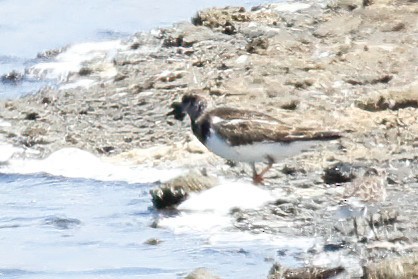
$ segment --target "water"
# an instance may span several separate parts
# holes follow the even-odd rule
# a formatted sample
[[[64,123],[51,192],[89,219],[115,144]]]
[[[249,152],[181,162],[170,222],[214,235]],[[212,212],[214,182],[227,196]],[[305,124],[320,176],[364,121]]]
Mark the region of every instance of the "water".
[[[3,278],[182,278],[193,269],[203,266],[212,270],[223,278],[265,278],[271,264],[265,258],[279,259],[276,249],[285,249],[289,251],[283,261],[288,262],[313,243],[310,239],[289,239],[278,236],[249,234],[234,229],[227,213],[232,207],[255,208],[274,198],[270,192],[247,183],[224,181],[220,186],[193,196],[179,207],[180,212],[158,212],[153,209],[148,191],[157,184],[144,181],[174,177],[177,171],[144,169],[139,166],[119,166],[107,163],[89,153],[73,148],[59,150],[44,160],[13,159],[9,156],[4,158],[0,167],[0,241],[0,273]],[[153,237],[162,241],[159,245],[144,244]],[[158,228],[150,226],[158,220]],[[77,178],[77,174],[81,176],[90,178]],[[127,181],[120,181],[121,176]],[[7,146],[0,149],[6,151]]]
[[[91,1],[75,0],[70,2],[63,0],[39,0],[35,1],[21,0],[0,0],[0,76],[13,70],[23,74],[26,68],[43,61],[36,56],[39,52],[55,49],[82,42],[111,40],[112,39],[125,38],[138,31],[147,31],[153,28],[167,26],[182,20],[189,20],[197,10],[207,7],[231,5],[248,7],[259,4],[263,1],[221,0],[203,0],[199,1],[187,0],[159,0],[149,1],[127,0],[97,0]],[[28,77],[16,85],[12,84],[0,85],[0,98],[15,98],[37,89],[49,83]]]
[[[154,213],[149,207],[148,184],[130,184],[119,182],[109,182],[105,183],[92,180],[70,179],[40,175],[1,175],[0,180],[2,217],[0,221],[2,250],[9,253],[2,253],[0,257],[3,275],[19,271],[23,278],[52,278],[59,275],[59,278],[88,278],[100,275],[121,277],[153,275],[157,278],[165,275],[181,271],[167,252],[170,243],[154,247],[144,244],[147,239],[153,237],[164,238],[165,232],[150,228],[150,220]]]
[[[3,278],[12,278],[17,275],[21,278],[150,278],[172,278],[194,268],[197,262],[227,272],[232,272],[231,267],[238,265],[244,266],[243,270],[253,268],[257,261],[233,248],[217,250],[203,247],[199,239],[181,235],[175,236],[167,230],[150,228],[150,224],[157,213],[151,210],[148,193],[150,184],[130,184],[122,182],[105,182],[82,179],[71,179],[38,174],[39,175],[0,175],[0,209],[2,213],[0,220],[0,245],[3,251],[0,255],[0,272]],[[143,243],[150,238],[156,238],[166,241],[154,247]]]
[[[156,212],[152,207],[149,190],[157,185],[157,179],[167,180],[185,171],[174,169],[150,169],[139,166],[116,165],[103,161],[89,153],[73,148],[60,150],[43,160],[18,159],[29,151],[0,143],[0,246],[0,278],[182,278],[193,269],[200,267],[209,268],[222,278],[239,279],[265,278],[272,263],[265,258],[279,260],[285,264],[297,264],[297,256],[312,245],[312,239],[298,239],[262,234],[255,235],[234,229],[227,211],[234,207],[257,208],[278,196],[244,182],[225,181],[218,187],[200,194],[192,195],[188,201],[181,205],[178,213]],[[128,37],[135,32],[168,25],[180,20],[187,20],[199,9],[210,6],[239,5],[251,6],[261,3],[255,1],[225,0],[221,1],[163,0],[148,2],[133,0],[112,1],[108,0],[83,1],[43,0],[35,1],[13,0],[0,0],[0,76],[13,70],[23,73],[31,67],[49,67],[45,60],[35,56],[41,51],[72,45],[58,60],[61,68],[57,74],[77,68],[82,60],[92,55],[92,50],[112,51],[121,45],[117,42],[106,41]],[[52,82],[47,77],[26,75],[23,81],[16,84],[0,82],[0,98],[17,98]],[[162,241],[157,245],[144,244],[151,237]],[[277,249],[286,249],[286,256],[278,256]],[[10,125],[0,118],[0,125]],[[155,222],[159,223],[157,229],[150,226]],[[61,79],[57,75],[53,84]],[[89,42],[103,42],[95,45]]]

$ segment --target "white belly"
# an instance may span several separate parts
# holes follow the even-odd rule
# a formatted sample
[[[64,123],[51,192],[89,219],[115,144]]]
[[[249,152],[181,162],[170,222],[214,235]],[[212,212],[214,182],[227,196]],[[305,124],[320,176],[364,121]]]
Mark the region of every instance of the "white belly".
[[[219,156],[231,161],[240,162],[258,162],[267,161],[267,158],[271,157],[276,162],[288,157],[296,155],[318,143],[318,141],[299,141],[288,144],[266,142],[260,143],[256,143],[247,145],[233,146],[224,141],[215,133],[211,133],[211,136],[206,139],[206,147],[212,152]]]
[[[353,207],[349,205],[342,205],[337,208],[334,213],[334,218],[338,219],[339,220],[343,220],[353,218],[364,217],[367,213],[367,207]]]
[[[355,197],[350,197],[342,204],[338,206],[336,211],[335,212],[335,218],[340,219],[347,219],[351,218],[364,217],[368,215],[376,213],[380,211],[380,206],[376,204],[368,204],[363,202],[359,200]]]

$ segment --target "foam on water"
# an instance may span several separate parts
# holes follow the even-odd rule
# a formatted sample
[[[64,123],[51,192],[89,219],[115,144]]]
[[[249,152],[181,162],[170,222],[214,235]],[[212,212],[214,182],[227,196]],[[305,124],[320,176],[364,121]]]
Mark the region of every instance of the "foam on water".
[[[178,209],[182,211],[180,215],[175,217],[164,218],[160,220],[159,225],[172,230],[177,233],[183,233],[192,232],[206,236],[212,236],[216,233],[219,233],[232,226],[231,217],[227,214],[234,208],[240,208],[244,209],[257,208],[274,199],[270,192],[247,183],[224,181],[220,185],[199,193],[191,194],[188,200],[179,205]]]
[[[76,44],[71,46],[63,52],[56,56],[54,60],[49,62],[39,63],[28,69],[28,77],[33,78],[51,79],[63,82],[68,79],[69,74],[78,72],[84,63],[99,59],[110,63],[117,50],[122,50],[126,48],[126,46],[122,45],[121,40],[112,40],[114,41],[98,42],[93,42]],[[104,75],[110,77],[113,73],[106,72]]]
[[[178,216],[162,217],[159,221],[159,227],[171,230],[177,234],[188,234],[192,233],[204,239],[209,245],[241,245],[245,242],[251,242],[256,241],[260,244],[285,246],[289,245],[289,239],[262,233],[254,234],[234,229],[230,212],[234,209],[257,209],[274,200],[283,193],[277,190],[273,192],[246,182],[223,180],[220,185],[199,193],[192,193],[188,199],[177,207],[181,212]],[[55,152],[43,160],[13,158],[14,153],[22,151],[10,145],[0,145],[0,173],[29,174],[46,173],[56,176],[90,179],[102,181],[124,181],[130,183],[148,183],[168,180],[183,173],[182,169],[160,169],[134,165],[118,165],[107,162],[86,151],[75,148],[65,148]],[[313,239],[299,239],[292,241],[291,246],[296,247],[308,247],[312,245]]]
[[[16,148],[13,146],[9,144],[0,144],[0,165],[5,164],[11,159],[15,152],[20,151],[20,149]],[[1,121],[0,124],[1,126]]]
[[[0,172],[7,173],[24,174],[47,173],[52,175],[73,178],[82,178],[99,180],[104,181],[123,181],[131,183],[149,183],[157,181],[165,181],[181,174],[183,170],[175,169],[166,169],[146,168],[141,166],[123,165],[117,165],[111,164],[100,159],[91,153],[75,148],[65,148],[53,153],[48,157],[42,160],[26,159],[11,159],[15,151],[9,145],[5,149],[4,161],[7,161],[7,164],[3,164],[0,168]]]
[[[220,1],[206,0],[197,1],[189,0],[161,0],[153,1],[119,0],[116,5],[113,0],[94,0],[90,1],[74,0],[68,6],[68,1],[57,0],[28,1],[24,0],[0,0],[0,75],[15,71],[24,74],[24,78],[15,84],[0,82],[0,99],[14,99],[39,90],[45,86],[57,86],[61,82],[66,82],[69,73],[78,71],[80,64],[76,54],[72,59],[68,54],[80,47],[88,47],[90,43],[84,44],[89,41],[102,41],[118,39],[125,39],[136,32],[147,31],[160,27],[165,27],[184,20],[188,21],[198,10],[215,6],[244,6],[248,8],[253,5],[258,5],[263,2],[274,2],[270,0],[261,1],[249,0],[224,0]],[[61,48],[71,44],[70,51],[60,55],[57,61],[33,66],[41,60],[36,55],[43,51]],[[90,83],[76,83],[72,87],[89,87]],[[110,69],[99,75],[110,76],[116,73]],[[95,45],[100,49],[102,45],[99,43]],[[110,42],[104,42],[105,46]]]
[[[40,89],[44,86],[59,86],[59,89],[68,89],[80,87],[87,88],[95,84],[97,79],[105,80],[114,77],[117,73],[112,61],[117,52],[126,49],[126,46],[122,44],[121,40],[111,40],[113,41],[81,43],[70,46],[65,50],[54,58],[47,61],[34,64],[35,62],[39,62],[40,59],[35,59],[31,61],[32,66],[28,66],[23,70],[17,70],[23,73],[23,79],[14,84],[5,84],[0,82],[0,98],[7,98],[12,99]],[[87,64],[92,65],[93,73],[89,76],[90,78],[80,79],[79,76],[74,74],[79,72],[82,67]],[[0,67],[0,75],[4,72]],[[3,65],[0,59],[0,66]]]
[[[222,278],[265,278],[271,263],[263,261],[267,257],[287,263],[297,262],[297,255],[313,246],[316,240],[312,238],[299,238],[262,233],[243,232],[235,228],[230,213],[233,208],[256,209],[284,194],[281,190],[271,191],[247,182],[224,180],[218,186],[192,195],[178,207],[180,213],[173,216],[158,214],[158,230],[149,226],[157,215],[151,208],[149,190],[152,185],[142,183],[168,179],[181,174],[182,170],[162,170],[129,165],[116,165],[105,161],[88,152],[75,148],[64,148],[41,160],[16,158],[29,150],[21,150],[9,145],[0,145],[0,154],[5,154],[0,169],[0,174],[14,174],[0,176],[3,180],[0,203],[4,217],[0,219],[0,227],[7,231],[7,237],[0,242],[12,254],[0,258],[6,269],[15,268],[34,273],[24,278],[89,278],[102,273],[107,278],[130,278],[129,274],[141,275],[145,278],[171,278],[180,271],[193,269],[202,265],[221,272]],[[152,248],[142,243],[152,237],[162,240],[162,244]],[[287,251],[285,256],[277,256],[277,249],[283,249]],[[120,271],[120,275],[114,275],[110,266]],[[64,222],[68,228],[63,229],[60,222]],[[38,173],[47,173],[54,176],[45,176]],[[49,265],[44,265],[46,259]]]
[[[6,121],[2,119],[0,119],[0,126],[3,127],[10,127],[11,125],[11,123]]]
[[[273,245],[283,247],[292,247],[292,249],[304,249],[312,246],[315,240],[311,238],[294,238],[289,242],[289,238],[265,233],[254,234],[237,230],[233,228],[232,218],[229,213],[234,209],[257,209],[269,202],[275,201],[280,191],[272,192],[247,182],[229,181],[225,180],[220,185],[199,193],[191,194],[188,200],[179,205],[178,208],[181,212],[178,216],[163,218],[159,220],[159,226],[163,228],[167,228],[178,234],[194,233],[205,239],[207,244],[213,246],[242,246],[244,242],[248,244],[269,245]]]
[[[178,209],[185,211],[210,211],[222,214],[230,212],[233,208],[250,209],[255,209],[260,207],[265,204],[274,200],[274,198],[271,192],[247,182],[229,181],[225,180],[218,186],[212,188],[200,193],[191,194],[190,198],[181,204]]]

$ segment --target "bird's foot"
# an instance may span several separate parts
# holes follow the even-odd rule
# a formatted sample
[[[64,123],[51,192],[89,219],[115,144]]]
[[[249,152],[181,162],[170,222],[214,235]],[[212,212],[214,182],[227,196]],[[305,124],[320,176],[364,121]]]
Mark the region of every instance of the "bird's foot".
[[[251,162],[251,164],[253,172],[253,183],[257,185],[263,185],[264,178],[263,177],[266,172],[271,168],[274,162],[273,158],[272,158],[269,156],[267,156],[268,161],[268,165],[259,173],[257,174],[254,161],[252,164]]]
[[[263,176],[259,174],[255,174],[253,177],[253,183],[256,185],[263,185],[264,180]]]

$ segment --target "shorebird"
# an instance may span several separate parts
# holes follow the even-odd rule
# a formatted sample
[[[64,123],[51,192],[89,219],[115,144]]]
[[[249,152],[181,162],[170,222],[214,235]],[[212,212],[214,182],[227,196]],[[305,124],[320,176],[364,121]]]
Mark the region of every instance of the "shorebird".
[[[191,121],[191,127],[194,134],[209,150],[219,156],[231,161],[238,162],[246,162],[251,165],[253,173],[253,183],[258,184],[263,183],[263,176],[272,166],[276,162],[287,157],[295,155],[305,150],[322,141],[327,141],[337,139],[341,137],[340,133],[333,131],[320,131],[310,128],[295,128],[285,124],[279,120],[266,114],[260,112],[226,107],[221,107],[207,110],[207,102],[205,98],[196,94],[183,95],[181,102],[175,102],[170,106],[173,110],[166,115],[174,115],[174,118],[181,121],[188,115]],[[256,162],[267,162],[267,166],[258,174],[255,165]]]
[[[338,206],[336,213],[336,217],[339,219],[353,219],[354,228],[357,238],[359,238],[357,222],[356,218],[363,218],[367,219],[367,215],[369,215],[368,223],[376,239],[378,239],[374,224],[373,215],[374,214],[380,211],[380,204],[385,201],[387,196],[386,187],[387,182],[386,177],[386,171],[382,170],[378,170],[375,168],[368,168],[363,176],[356,178],[352,183],[348,184],[344,190],[343,197]]]

